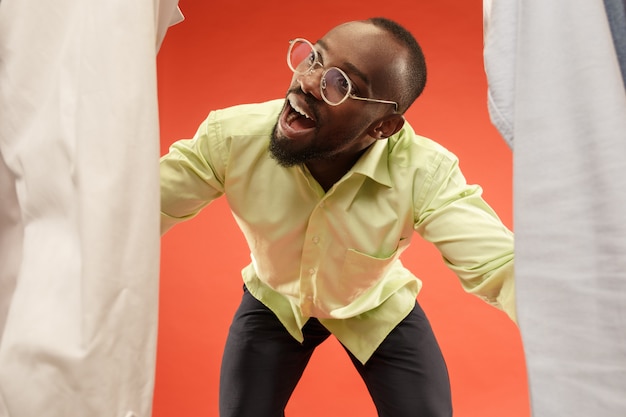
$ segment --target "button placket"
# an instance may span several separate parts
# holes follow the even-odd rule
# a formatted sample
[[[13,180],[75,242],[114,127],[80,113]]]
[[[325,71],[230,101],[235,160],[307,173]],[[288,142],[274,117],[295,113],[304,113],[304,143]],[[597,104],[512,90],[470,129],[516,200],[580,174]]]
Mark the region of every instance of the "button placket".
[[[325,218],[324,210],[320,210],[325,206],[322,200],[315,209],[311,213],[306,231],[301,260],[300,291],[301,308],[303,312],[312,310],[315,302],[315,294],[317,293],[316,282],[320,262],[323,257],[323,241]]]

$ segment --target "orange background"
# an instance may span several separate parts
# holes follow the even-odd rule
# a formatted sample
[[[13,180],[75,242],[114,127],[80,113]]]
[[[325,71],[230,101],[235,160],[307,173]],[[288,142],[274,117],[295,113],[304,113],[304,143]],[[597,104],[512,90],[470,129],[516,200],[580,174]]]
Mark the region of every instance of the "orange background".
[[[303,2],[234,0],[180,0],[180,6],[187,19],[169,30],[158,56],[162,154],[177,139],[191,137],[210,110],[241,103],[263,101],[284,96],[292,75],[284,61],[289,38],[304,37],[314,41],[338,23],[380,15],[396,20],[412,31],[424,49],[430,78],[423,95],[406,115],[417,132],[438,141],[458,155],[468,182],[482,184],[486,199],[512,229],[512,154],[489,121],[486,104],[486,84],[482,56],[482,0],[384,0],[323,0]],[[228,327],[241,295],[240,269],[249,262],[249,252],[223,198],[212,204],[193,220],[177,226],[162,239],[160,319],[154,409],[154,417],[191,416],[216,417],[220,361]],[[414,245],[403,254],[403,263],[425,282],[419,298],[431,321],[447,361],[450,372],[455,415],[465,417],[529,417],[527,381],[521,342],[517,328],[504,314],[462,291],[455,276],[444,266],[438,253],[429,245],[414,238]],[[337,416],[376,417],[376,412],[364,386],[342,348],[331,338],[317,350],[288,406],[286,415],[302,417]]]

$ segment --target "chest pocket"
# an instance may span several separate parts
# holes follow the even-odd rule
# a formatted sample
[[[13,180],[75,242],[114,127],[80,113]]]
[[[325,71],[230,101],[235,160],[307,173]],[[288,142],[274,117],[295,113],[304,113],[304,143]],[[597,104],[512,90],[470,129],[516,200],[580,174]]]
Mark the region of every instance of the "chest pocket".
[[[402,238],[396,250],[390,255],[386,257],[376,257],[351,249],[347,250],[345,258],[340,275],[340,282],[349,302],[359,297],[363,293],[377,285],[385,276],[393,263],[398,259],[400,255],[408,245],[410,239]]]

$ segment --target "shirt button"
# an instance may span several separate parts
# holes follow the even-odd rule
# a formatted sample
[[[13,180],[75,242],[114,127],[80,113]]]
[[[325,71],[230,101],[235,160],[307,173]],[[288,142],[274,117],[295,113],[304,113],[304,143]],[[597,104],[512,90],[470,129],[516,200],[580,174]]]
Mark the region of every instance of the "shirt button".
[[[318,244],[320,240],[321,239],[317,236],[314,236],[312,239],[312,240],[314,244]]]
[[[311,268],[307,271],[312,275],[316,273],[314,272],[316,272],[314,268]]]

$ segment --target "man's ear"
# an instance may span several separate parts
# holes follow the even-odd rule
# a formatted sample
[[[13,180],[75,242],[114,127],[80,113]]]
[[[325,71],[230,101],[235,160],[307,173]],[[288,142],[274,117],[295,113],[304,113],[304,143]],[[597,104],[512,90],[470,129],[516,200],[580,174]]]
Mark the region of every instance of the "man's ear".
[[[384,117],[380,119],[371,125],[368,131],[368,134],[375,139],[385,139],[391,136],[399,131],[403,126],[405,122],[403,115],[397,114],[392,114]]]

